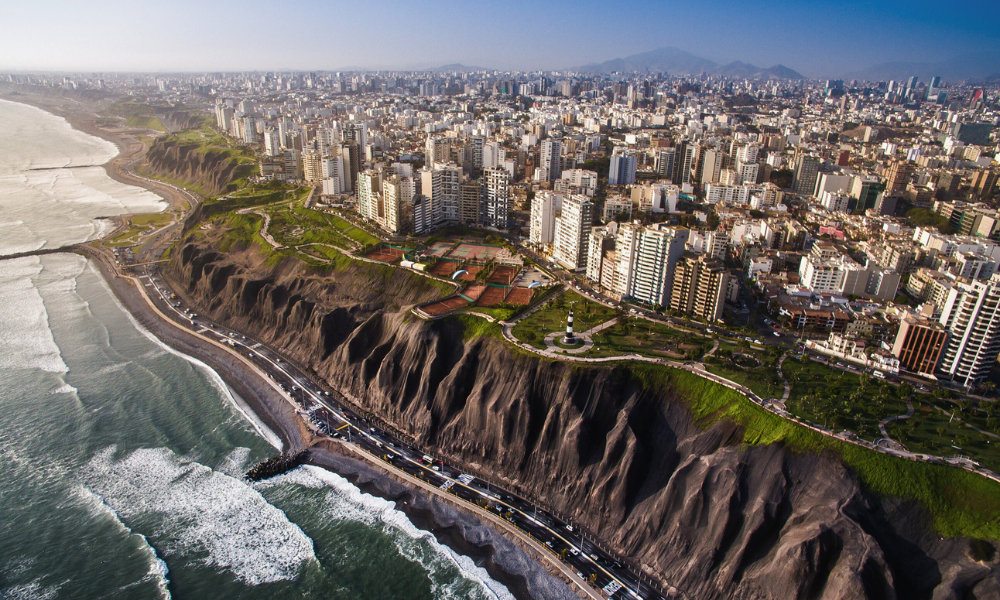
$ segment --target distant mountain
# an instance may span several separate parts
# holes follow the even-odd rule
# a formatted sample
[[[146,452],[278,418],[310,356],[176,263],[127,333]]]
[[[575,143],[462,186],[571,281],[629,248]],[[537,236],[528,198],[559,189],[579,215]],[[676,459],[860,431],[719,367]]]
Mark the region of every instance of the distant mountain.
[[[438,72],[468,72],[489,70],[482,67],[472,66],[468,66],[457,63],[453,63],[432,69],[431,70]]]
[[[984,80],[996,75],[1000,69],[1000,52],[985,52],[959,56],[940,62],[920,62],[898,61],[881,63],[869,68],[844,75],[842,79],[858,79],[872,81],[903,80],[915,75],[925,82],[934,76],[941,76],[945,82]]]
[[[608,73],[618,71],[641,71],[698,74],[703,71],[710,71],[718,65],[714,62],[694,55],[674,47],[665,47],[651,51],[611,60],[602,63],[585,65],[574,69],[581,72],[600,73]]]
[[[740,78],[804,79],[802,75],[791,69],[782,65],[765,68],[737,61],[721,66],[711,60],[699,57],[683,50],[673,47],[664,47],[656,50],[594,64],[586,65],[573,69],[580,72],[601,73],[637,71],[642,72],[665,72],[673,74],[683,74],[696,75],[702,72]]]
[[[714,74],[738,78],[744,78],[751,79],[755,78],[778,79],[805,79],[802,75],[795,71],[780,64],[766,69],[738,61],[721,66],[709,71]]]

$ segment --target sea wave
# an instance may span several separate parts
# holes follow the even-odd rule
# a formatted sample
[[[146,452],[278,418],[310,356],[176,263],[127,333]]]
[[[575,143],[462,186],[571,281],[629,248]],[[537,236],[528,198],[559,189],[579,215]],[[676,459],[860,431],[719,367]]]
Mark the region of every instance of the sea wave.
[[[492,579],[484,568],[477,566],[470,557],[459,554],[436,539],[432,533],[416,527],[404,513],[396,508],[393,502],[363,492],[349,481],[337,474],[312,465],[305,465],[273,479],[257,484],[260,489],[276,485],[291,484],[314,489],[329,488],[326,507],[328,516],[335,520],[346,520],[360,522],[369,526],[383,525],[391,531],[402,535],[391,535],[400,555],[420,564],[428,573],[432,582],[432,590],[435,598],[465,598],[468,591],[457,581],[442,572],[450,567],[456,568],[465,579],[477,585],[487,598],[499,600],[514,600],[514,597],[504,585]]]
[[[152,581],[159,592],[159,597],[164,600],[170,600],[168,569],[167,564],[157,554],[155,549],[144,535],[135,532],[125,524],[111,506],[98,494],[83,486],[78,486],[75,491],[78,499],[89,511],[93,515],[98,518],[107,518],[117,525],[118,529],[138,542],[148,560],[149,569],[142,579],[125,587],[129,587],[148,581]]]
[[[124,522],[138,522],[152,536],[163,541],[166,555],[197,556],[208,566],[229,572],[239,581],[252,585],[295,579],[306,562],[316,561],[311,540],[277,508],[269,504],[259,492],[238,479],[215,471],[201,464],[181,461],[169,448],[139,449],[120,459],[115,458],[116,447],[112,446],[97,453],[83,470],[82,477],[87,487],[100,495]]]
[[[67,373],[68,368],[64,361],[49,326],[48,313],[41,295],[34,282],[34,278],[43,270],[39,257],[25,257],[18,259],[0,261],[0,369],[35,369],[55,373]]]

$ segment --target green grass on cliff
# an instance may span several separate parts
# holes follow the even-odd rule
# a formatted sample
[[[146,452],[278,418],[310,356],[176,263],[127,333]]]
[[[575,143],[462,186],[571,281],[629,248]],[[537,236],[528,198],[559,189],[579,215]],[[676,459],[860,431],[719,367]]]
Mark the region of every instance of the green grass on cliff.
[[[151,116],[129,116],[126,121],[126,125],[129,127],[151,129],[163,132],[167,131],[166,127],[163,124],[158,118]]]
[[[743,427],[743,443],[750,445],[783,444],[794,452],[833,453],[858,476],[863,485],[880,496],[915,501],[924,508],[933,528],[943,536],[957,536],[1000,540],[1000,484],[982,476],[953,467],[917,462],[894,457],[823,435],[766,411],[736,392],[687,372],[663,366],[631,364],[630,368],[633,374],[646,384],[657,389],[672,387],[677,390],[697,420],[706,428],[720,419],[730,419]]]

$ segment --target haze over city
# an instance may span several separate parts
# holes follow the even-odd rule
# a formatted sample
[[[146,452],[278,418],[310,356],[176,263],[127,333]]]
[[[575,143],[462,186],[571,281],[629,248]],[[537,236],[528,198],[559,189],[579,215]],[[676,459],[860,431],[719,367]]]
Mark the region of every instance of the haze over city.
[[[373,2],[297,0],[278,4],[259,1],[194,2],[190,0],[128,2],[115,0],[92,3],[69,2],[7,2],[0,9],[0,19],[7,25],[0,41],[0,69],[64,71],[135,71],[425,69],[455,63],[504,70],[566,69],[672,46],[722,64],[737,60],[766,67],[781,63],[808,77],[841,77],[888,61],[935,62],[964,56],[1000,53],[1000,4],[967,0],[951,3],[893,0],[833,2],[774,2],[751,4],[730,0],[611,3],[592,0],[508,3],[431,1],[418,4],[392,0]]]
[[[1000,598],[1000,5],[980,1],[706,2],[206,1],[7,2],[0,5],[0,419],[0,599],[495,600],[891,599]]]

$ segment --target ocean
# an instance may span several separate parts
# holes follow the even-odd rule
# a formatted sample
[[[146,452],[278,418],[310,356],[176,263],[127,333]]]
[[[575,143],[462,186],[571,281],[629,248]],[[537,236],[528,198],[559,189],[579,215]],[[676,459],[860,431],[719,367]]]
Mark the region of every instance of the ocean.
[[[365,493],[340,476],[315,467],[301,467],[275,479],[251,485],[241,478],[247,466],[275,453],[280,443],[209,367],[164,345],[138,324],[117,301],[96,268],[76,254],[55,254],[0,261],[0,599],[293,598],[368,599],[511,599],[510,592],[467,557],[460,556],[417,527],[390,502]],[[117,153],[113,144],[72,129],[65,120],[26,105],[0,101],[0,255],[91,240],[109,230],[108,217],[127,212],[154,212],[166,208],[156,194],[112,181],[100,166]]]

